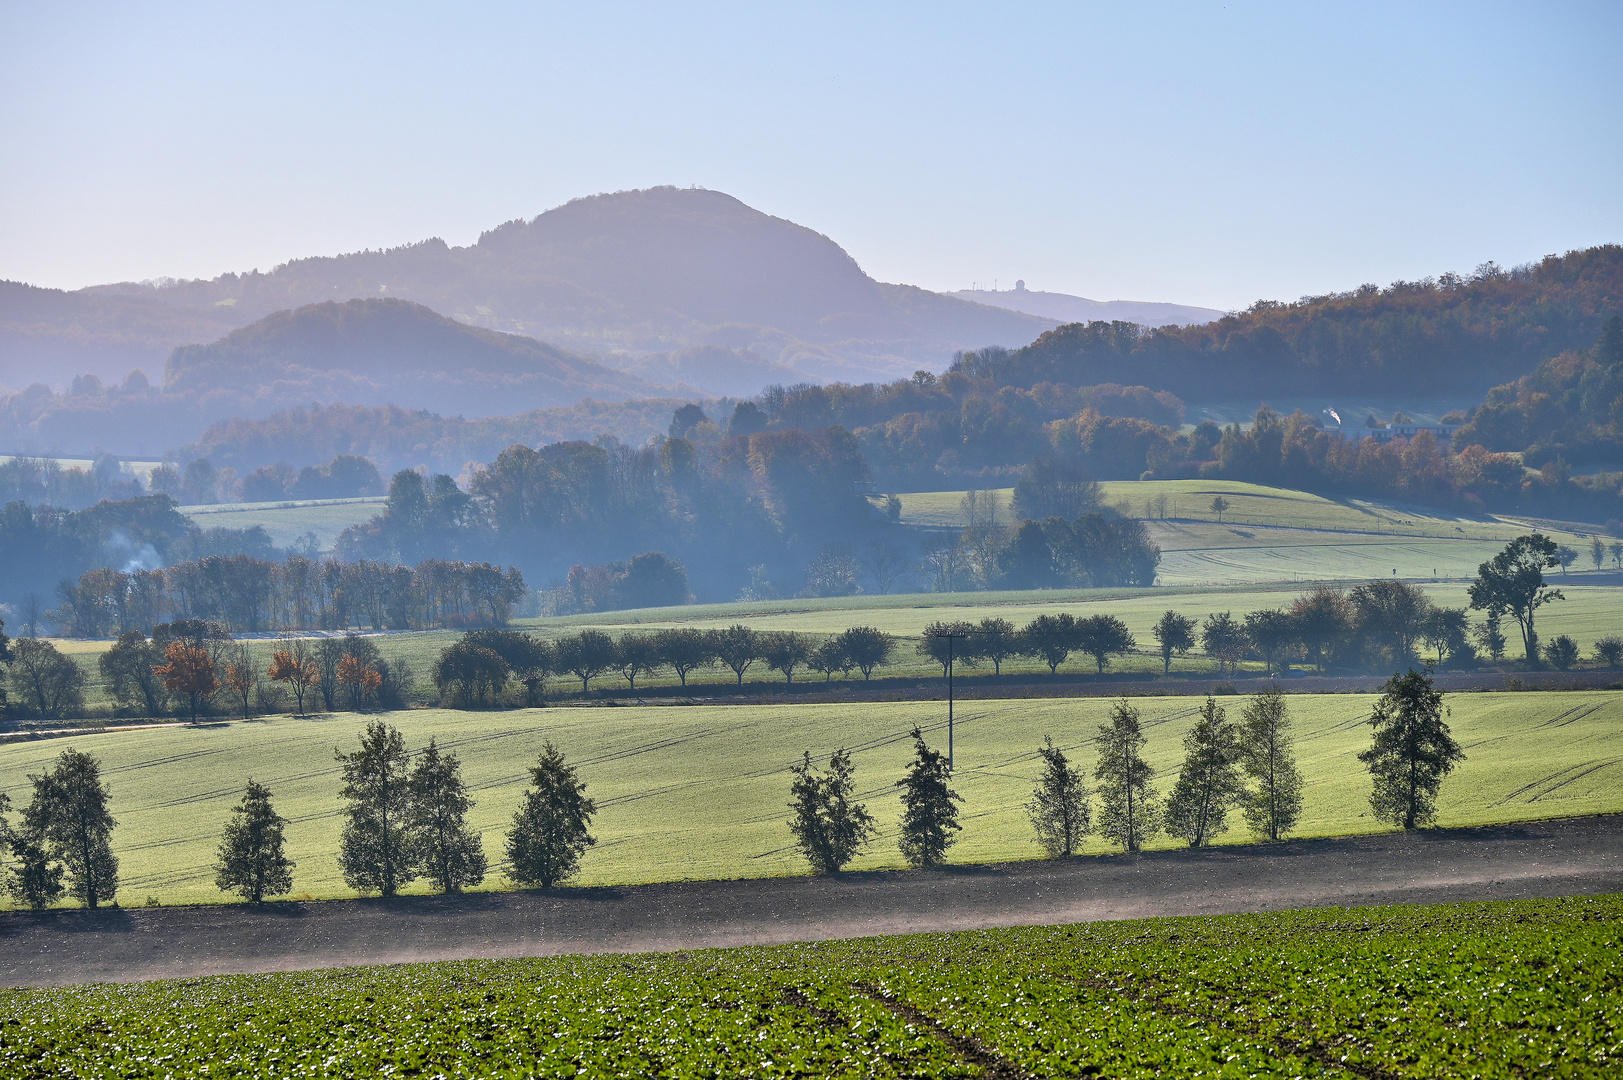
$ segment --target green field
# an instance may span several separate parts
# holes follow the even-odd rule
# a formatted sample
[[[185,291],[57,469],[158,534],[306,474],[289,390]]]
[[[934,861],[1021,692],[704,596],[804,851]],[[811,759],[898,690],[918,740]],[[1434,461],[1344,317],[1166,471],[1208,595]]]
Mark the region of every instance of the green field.
[[[841,745],[853,748],[859,785],[883,828],[880,839],[854,865],[858,870],[901,866],[893,829],[899,813],[893,786],[911,752],[908,729],[924,725],[932,743],[945,745],[944,706],[938,702],[872,702],[851,704],[565,708],[487,712],[417,710],[389,715],[414,748],[433,738],[459,755],[477,805],[469,819],[482,831],[493,868],[501,861],[501,837],[521,796],[528,766],[549,738],[576,764],[600,808],[581,881],[594,884],[765,876],[806,872],[785,828],[789,767],[806,748],[821,756]],[[77,736],[0,746],[0,785],[17,805],[28,800],[27,775],[42,772],[65,747],[84,749],[102,760],[119,826],[113,844],[122,861],[121,903],[219,901],[210,869],[220,830],[249,776],[269,785],[287,819],[296,895],[348,896],[335,863],[340,824],[335,747],[352,748],[366,718],[336,714]],[[1452,727],[1469,757],[1443,789],[1440,824],[1459,825],[1623,811],[1623,692],[1452,694]],[[1091,739],[1111,705],[1107,699],[980,700],[960,705],[955,744],[965,827],[949,858],[962,862],[1028,859],[1040,854],[1022,807],[1037,775],[1036,748],[1048,734],[1091,771]],[[1368,744],[1369,695],[1307,695],[1290,697],[1307,788],[1302,835],[1339,835],[1383,830],[1367,814],[1368,778],[1353,755]],[[1198,698],[1139,698],[1148,742],[1146,754],[1164,794],[1174,777]],[[1249,840],[1237,818],[1225,843]],[[1225,698],[1236,716],[1244,698]]]
[[[14,1078],[424,1075],[452,1077],[969,1077],[987,1075],[1151,1077],[1579,1077],[1616,1075],[1623,1049],[1623,899],[1595,898],[1179,918],[919,935],[676,954],[453,962],[0,992],[0,1068]]]
[[[1455,516],[1416,506],[1351,499],[1329,498],[1299,491],[1224,480],[1182,480],[1174,481],[1120,481],[1103,483],[1105,503],[1146,521],[1151,537],[1164,551],[1157,584],[1178,587],[1274,582],[1341,581],[1396,575],[1407,578],[1468,578],[1509,540],[1537,527],[1580,552],[1588,568],[1586,532],[1526,523],[1512,518]],[[960,506],[964,491],[901,494],[903,523],[957,528],[965,524]],[[1219,521],[1209,505],[1219,495],[1231,505]],[[1013,489],[999,490],[1006,508]]]
[[[366,522],[382,510],[385,499],[381,495],[355,498],[324,500],[296,500],[268,503],[216,504],[184,507],[180,510],[202,528],[218,527],[236,529],[263,527],[277,546],[285,547],[301,539],[308,533],[315,533],[320,550],[329,550],[340,533],[348,527]]]

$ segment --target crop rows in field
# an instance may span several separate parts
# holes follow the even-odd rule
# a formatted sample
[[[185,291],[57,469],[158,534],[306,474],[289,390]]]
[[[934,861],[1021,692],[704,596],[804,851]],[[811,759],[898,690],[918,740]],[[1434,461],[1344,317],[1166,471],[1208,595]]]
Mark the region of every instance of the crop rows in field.
[[[0,1070],[10,1077],[350,1076],[355,1075],[687,1077],[692,1076],[1008,1077],[1613,1076],[1623,1049],[1623,897],[1171,919],[982,931],[664,955],[461,962],[0,993]]]

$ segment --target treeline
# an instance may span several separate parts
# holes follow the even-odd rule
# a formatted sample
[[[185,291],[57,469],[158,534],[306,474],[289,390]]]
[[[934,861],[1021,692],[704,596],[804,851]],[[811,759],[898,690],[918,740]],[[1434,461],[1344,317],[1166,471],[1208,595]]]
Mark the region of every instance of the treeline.
[[[1029,387],[1045,382],[1080,385],[1112,381],[1146,383],[1189,399],[1222,400],[1241,395],[1345,394],[1388,395],[1397,384],[1407,393],[1460,393],[1518,377],[1549,357],[1592,343],[1623,289],[1623,245],[1601,245],[1506,271],[1489,262],[1467,277],[1453,274],[1304,298],[1293,303],[1260,301],[1244,312],[1201,326],[1148,329],[1124,322],[1059,326],[1013,354],[967,355],[954,368],[1004,386]]]
[[[345,532],[335,548],[342,557],[415,561],[428,555],[497,562],[519,567],[531,580],[563,583],[572,566],[598,566],[658,550],[683,565],[693,592],[706,599],[732,599],[751,582],[752,566],[796,592],[819,553],[834,545],[863,543],[898,533],[898,526],[864,497],[870,476],[856,441],[838,426],[814,431],[759,432],[729,437],[698,430],[637,449],[612,439],[507,448],[493,462],[474,471],[464,493],[448,475],[427,478],[406,470],[393,477],[383,514]]]
[[[36,622],[50,602],[51,592],[58,582],[77,580],[84,572],[106,566],[132,571],[216,555],[245,555],[271,560],[282,555],[263,528],[236,529],[218,528],[201,529],[178,510],[174,499],[162,494],[98,503],[81,511],[68,511],[49,506],[32,507],[18,500],[0,507],[0,599],[12,603]]]
[[[1465,442],[1468,432],[1462,428],[1450,443],[1440,444],[1429,430],[1380,442],[1368,437],[1355,441],[1321,430],[1313,419],[1299,412],[1284,417],[1264,406],[1249,431],[1232,424],[1221,432],[1210,462],[1151,460],[1153,478],[1222,478],[1322,492],[1407,500],[1466,512],[1505,511],[1615,523],[1623,516],[1623,476],[1602,473],[1575,477],[1564,459],[1546,460],[1541,471],[1530,475],[1518,455],[1488,451],[1479,444]]]
[[[262,419],[235,418],[211,424],[197,441],[177,452],[181,460],[205,459],[244,476],[273,462],[285,462],[297,470],[346,455],[362,456],[391,471],[415,467],[455,473],[468,461],[489,461],[513,443],[536,445],[595,438],[604,431],[614,432],[624,441],[637,446],[663,431],[672,412],[683,403],[674,399],[648,399],[631,402],[600,402],[587,399],[571,406],[469,419],[391,405],[371,406],[340,404],[304,406],[282,410]]]
[[[1199,618],[1168,609],[1153,626],[1154,651],[1169,674],[1172,662],[1198,651],[1215,663],[1219,674],[1234,673],[1243,662],[1260,660],[1264,673],[1285,674],[1302,661],[1319,670],[1376,671],[1423,661],[1427,666],[1464,668],[1505,659],[1517,632],[1528,663],[1568,670],[1580,661],[1580,645],[1565,633],[1543,642],[1536,629],[1536,612],[1563,595],[1544,583],[1543,571],[1559,565],[1558,546],[1540,533],[1519,538],[1482,566],[1470,589],[1470,608],[1436,605],[1418,584],[1380,578],[1347,590],[1321,586],[1283,606],[1244,613],[1214,612]],[[494,629],[471,632],[442,651],[432,674],[444,704],[480,707],[501,702],[516,682],[527,705],[540,703],[549,677],[579,679],[581,693],[589,693],[593,679],[619,677],[634,692],[638,681],[669,672],[686,688],[690,675],[720,666],[741,686],[749,670],[778,672],[791,687],[799,671],[831,679],[860,671],[865,682],[896,659],[899,639],[876,628],[859,626],[822,638],[794,631],[760,631],[738,623],[724,629],[675,628],[653,632],[626,631],[616,637],[595,628],[548,642],[524,631]],[[1027,658],[1042,663],[1053,677],[1072,657],[1086,658],[1099,676],[1119,657],[1138,650],[1138,639],[1118,616],[1057,613],[1039,615],[1020,627],[1001,617],[931,623],[922,629],[915,651],[942,667],[975,668],[987,663],[1000,676],[1003,664]],[[1593,660],[1606,667],[1623,667],[1623,639],[1610,634],[1594,642]],[[1473,626],[1470,611],[1483,613]]]
[[[529,594],[520,571],[491,564],[429,559],[412,566],[370,561],[318,561],[299,554],[280,561],[236,554],[184,561],[162,569],[124,571],[105,566],[82,574],[76,582],[63,581],[55,592],[61,606],[43,615],[64,636],[101,638],[131,631],[151,633],[158,624],[178,620],[216,621],[236,633],[315,630],[404,630],[505,624]]]
[[[268,665],[219,623],[196,620],[179,620],[154,626],[150,636],[137,630],[124,631],[96,662],[113,700],[113,715],[148,718],[182,714],[195,722],[200,716],[232,713],[245,717],[283,712],[291,703],[301,716],[310,708],[365,710],[406,708],[416,677],[407,661],[383,657],[373,639],[356,635],[287,641],[275,649]],[[0,708],[9,717],[55,722],[87,715],[85,670],[48,640],[29,637],[9,641],[0,623],[0,664],[7,666],[11,695],[0,686]]]

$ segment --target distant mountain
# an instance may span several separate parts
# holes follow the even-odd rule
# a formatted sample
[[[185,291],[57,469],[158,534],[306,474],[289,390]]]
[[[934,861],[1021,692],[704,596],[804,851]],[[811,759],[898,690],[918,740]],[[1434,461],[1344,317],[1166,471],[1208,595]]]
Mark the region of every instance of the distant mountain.
[[[244,412],[319,400],[365,405],[397,404],[407,408],[430,408],[446,414],[511,413],[572,403],[584,397],[613,401],[652,394],[657,388],[642,380],[530,338],[469,326],[444,317],[419,304],[393,297],[318,303],[274,313],[211,344],[177,347],[166,364],[163,387],[167,394],[218,400],[241,399]]]
[[[871,279],[836,242],[803,226],[759,212],[721,192],[666,187],[580,198],[528,221],[510,221],[463,248],[432,239],[400,248],[296,260],[267,273],[229,274],[207,281],[99,286],[68,295],[88,301],[140,300],[141,308],[128,310],[128,332],[146,343],[188,344],[213,337],[185,323],[202,319],[237,328],[278,311],[326,301],[388,297],[410,300],[471,325],[534,337],[631,367],[646,356],[717,347],[718,352],[688,354],[720,368],[690,371],[700,386],[735,386],[762,362],[819,379],[866,379],[907,375],[921,366],[941,370],[959,348],[1025,345],[1056,321]],[[99,340],[84,342],[72,360],[85,371],[129,354]],[[151,305],[181,321],[172,332],[147,313]],[[30,345],[24,341],[0,346],[17,352],[16,366],[24,365]]]
[[[1200,325],[1223,318],[1227,313],[1219,310],[1166,303],[1126,301],[1097,301],[1066,294],[1027,290],[1022,280],[1013,290],[963,290],[947,294],[964,300],[1051,319],[1063,324],[1096,321],[1122,321],[1153,327],[1169,325]]]

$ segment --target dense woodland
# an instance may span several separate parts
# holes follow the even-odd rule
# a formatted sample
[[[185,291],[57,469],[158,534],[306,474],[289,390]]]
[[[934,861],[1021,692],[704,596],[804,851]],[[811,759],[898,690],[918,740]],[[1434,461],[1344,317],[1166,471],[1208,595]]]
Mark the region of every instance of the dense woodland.
[[[1623,245],[1602,245],[1508,270],[1487,263],[1468,276],[1453,274],[1379,287],[1370,283],[1348,292],[1303,298],[1293,303],[1260,300],[1247,311],[1201,326],[1148,329],[1126,322],[1062,325],[1013,354],[972,355],[960,365],[1001,385],[1028,387],[1044,382],[1078,385],[1110,381],[1148,384],[1195,401],[1291,394],[1387,394],[1398,388],[1409,394],[1481,392],[1494,381],[1517,378],[1551,356],[1591,344],[1623,295]]]

